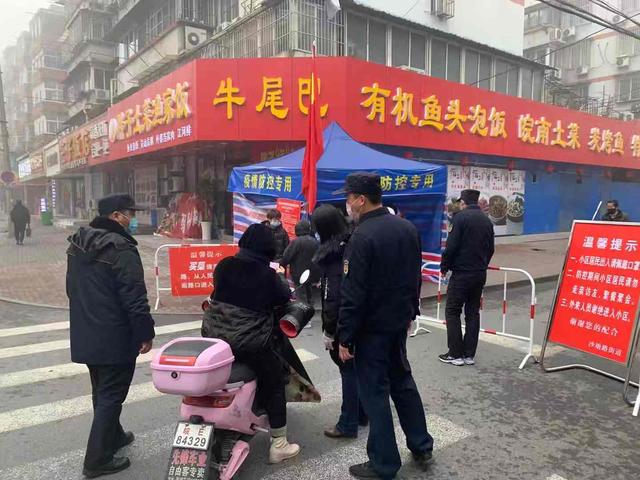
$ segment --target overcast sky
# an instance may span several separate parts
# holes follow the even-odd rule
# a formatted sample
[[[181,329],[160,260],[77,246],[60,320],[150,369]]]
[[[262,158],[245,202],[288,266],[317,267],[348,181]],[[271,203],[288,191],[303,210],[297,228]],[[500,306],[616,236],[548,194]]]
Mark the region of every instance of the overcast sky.
[[[38,8],[50,6],[52,0],[0,0],[0,53],[7,46],[15,43],[17,36],[24,30],[28,30],[28,24],[31,17],[36,12]]]

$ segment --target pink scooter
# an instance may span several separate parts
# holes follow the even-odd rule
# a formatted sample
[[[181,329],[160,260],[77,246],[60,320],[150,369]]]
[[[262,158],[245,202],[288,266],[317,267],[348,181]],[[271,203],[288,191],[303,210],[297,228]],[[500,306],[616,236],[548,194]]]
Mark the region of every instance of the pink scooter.
[[[267,414],[256,402],[257,382],[255,373],[246,365],[235,362],[230,346],[222,340],[213,338],[181,337],[166,344],[155,355],[151,363],[153,384],[160,392],[183,396],[180,411],[181,420],[178,424],[173,440],[171,458],[167,472],[166,480],[231,480],[250,453],[249,442],[258,431],[268,433],[269,424]],[[281,327],[286,336],[295,337],[313,315],[313,308],[301,308],[298,315],[287,314],[280,321]]]

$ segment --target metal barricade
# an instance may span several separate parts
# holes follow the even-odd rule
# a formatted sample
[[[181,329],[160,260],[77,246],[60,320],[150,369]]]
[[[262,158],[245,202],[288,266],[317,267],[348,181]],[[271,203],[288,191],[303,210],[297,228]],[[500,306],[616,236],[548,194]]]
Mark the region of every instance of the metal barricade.
[[[533,339],[535,322],[536,306],[536,286],[535,281],[530,273],[522,269],[507,267],[490,266],[488,270],[504,272],[502,307],[502,325],[501,330],[488,329],[483,327],[484,307],[484,292],[481,298],[480,309],[480,331],[487,334],[495,335],[528,342],[528,350],[518,369],[523,369],[530,358],[532,358],[536,364],[538,361],[533,353],[534,343]],[[507,319],[508,307],[507,296],[508,274],[509,272],[522,274],[527,278],[531,286],[529,329],[529,336],[518,335],[507,332]],[[415,330],[411,333],[411,337],[415,336],[421,331],[427,333],[431,333],[423,326],[423,322],[428,322],[446,325],[446,321],[441,319],[442,289],[442,274],[438,275],[438,287],[436,299],[436,317],[421,315],[416,318]]]
[[[156,300],[154,310],[157,311],[160,305],[160,291],[172,291],[171,287],[161,287],[160,284],[159,254],[162,249],[176,247],[186,246],[190,246],[190,244],[164,244],[157,248],[154,255],[154,268],[155,280]]]

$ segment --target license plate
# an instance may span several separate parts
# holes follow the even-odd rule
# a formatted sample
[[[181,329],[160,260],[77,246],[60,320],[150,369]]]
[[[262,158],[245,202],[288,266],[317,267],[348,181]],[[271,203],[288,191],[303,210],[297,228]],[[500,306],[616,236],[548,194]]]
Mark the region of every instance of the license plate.
[[[204,423],[200,424],[195,424],[187,422],[179,422],[175,434],[173,442],[173,447],[203,450],[207,450],[209,446],[210,440],[213,430],[213,425]]]

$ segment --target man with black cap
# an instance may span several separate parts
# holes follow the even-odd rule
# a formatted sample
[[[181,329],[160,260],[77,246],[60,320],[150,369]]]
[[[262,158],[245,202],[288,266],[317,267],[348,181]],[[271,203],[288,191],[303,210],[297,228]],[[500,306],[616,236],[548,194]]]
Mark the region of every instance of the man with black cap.
[[[348,175],[343,193],[347,194],[346,209],[357,225],[345,251],[341,292],[341,307],[339,313],[337,332],[340,359],[345,362],[354,358],[360,396],[364,409],[370,420],[370,428],[367,449],[369,462],[350,467],[350,473],[357,478],[371,478],[392,479],[401,467],[401,461],[396,442],[389,396],[393,399],[410,450],[417,465],[425,470],[432,458],[433,439],[428,432],[423,404],[411,372],[406,350],[407,330],[419,312],[422,258],[420,237],[415,227],[408,221],[390,213],[382,204],[382,192],[379,174],[355,173]]]
[[[124,431],[120,423],[120,414],[132,380],[137,356],[151,351],[154,334],[154,321],[150,313],[142,263],[134,240],[127,229],[138,208],[129,194],[113,194],[98,201],[99,215],[86,227],[81,227],[69,240],[66,286],[70,307],[70,325],[71,357],[73,362],[87,364],[91,379],[94,414],[84,462],[84,475],[91,478],[118,472],[130,466],[129,458],[113,456],[119,449],[133,442],[133,433]]]
[[[448,352],[439,356],[440,361],[458,366],[474,364],[480,328],[480,305],[482,293],[486,280],[488,265],[494,253],[494,226],[478,205],[480,191],[469,189],[461,192],[460,201],[460,210],[453,218],[450,226],[445,250],[442,255],[441,272],[443,276],[452,270],[452,274],[448,287],[445,313],[447,325]],[[461,314],[464,306],[466,331],[463,339],[461,324]]]

